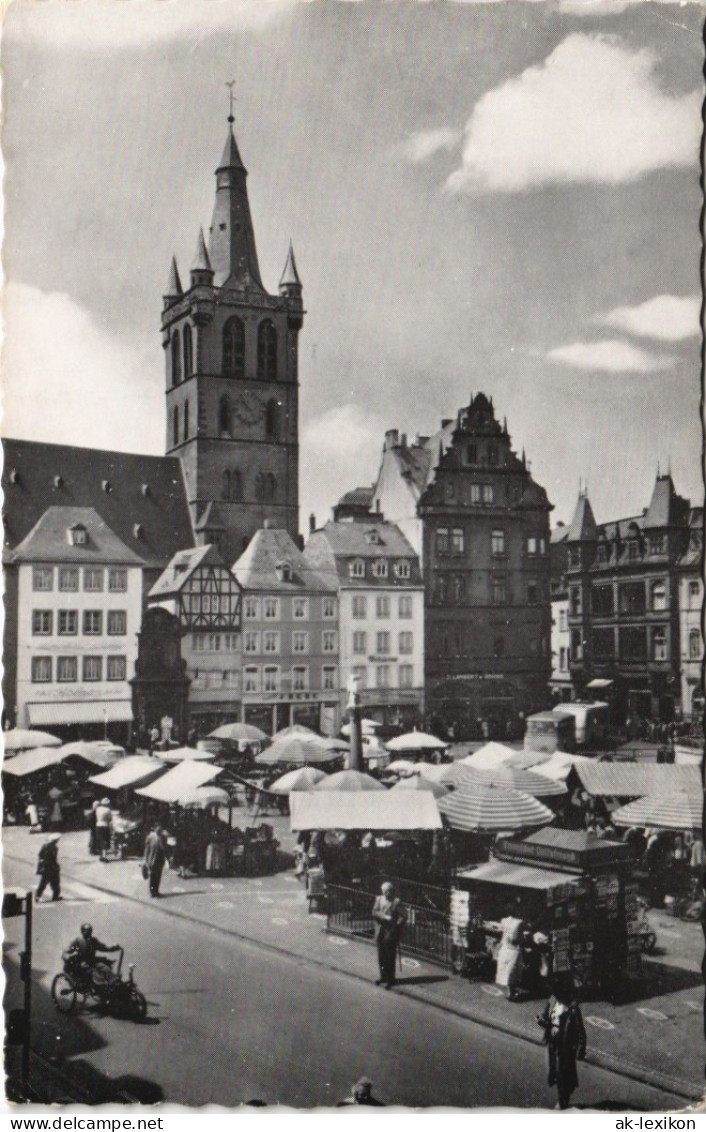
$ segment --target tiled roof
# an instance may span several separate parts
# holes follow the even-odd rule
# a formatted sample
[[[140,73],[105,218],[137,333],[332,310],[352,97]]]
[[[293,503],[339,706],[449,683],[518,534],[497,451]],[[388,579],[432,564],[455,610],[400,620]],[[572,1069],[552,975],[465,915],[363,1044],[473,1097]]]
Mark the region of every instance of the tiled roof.
[[[372,583],[382,586],[399,585],[421,585],[421,577],[418,558],[413,548],[396,524],[380,521],[365,522],[329,522],[322,528],[312,533],[306,545],[305,556],[314,569],[335,584],[340,580],[366,586]],[[410,561],[410,578],[399,581],[394,577],[379,578],[351,579],[349,573],[349,563],[354,559],[373,560],[399,558]],[[370,541],[371,535],[379,541]]]
[[[213,546],[208,545],[180,551],[174,556],[149,593],[150,598],[162,598],[178,594],[186,582],[200,565],[206,563],[226,567],[217,549]]]
[[[232,571],[240,584],[247,590],[291,592],[314,591],[334,592],[336,586],[316,572],[285,530],[265,528],[256,532],[246,549],[234,565]],[[284,563],[290,564],[292,571],[292,581],[283,581],[277,568]]]
[[[50,507],[92,507],[114,534],[148,565],[163,567],[177,550],[193,546],[194,541],[181,466],[179,458],[141,455],[9,439],[4,441],[4,467],[2,481],[4,494],[5,550],[16,548]]]
[[[26,537],[9,555],[10,562],[62,561],[84,563],[117,563],[140,566],[144,563],[142,558],[122,542],[93,508],[53,506],[47,509]],[[73,545],[69,537],[69,529],[80,525],[86,530],[86,540],[84,544]]]

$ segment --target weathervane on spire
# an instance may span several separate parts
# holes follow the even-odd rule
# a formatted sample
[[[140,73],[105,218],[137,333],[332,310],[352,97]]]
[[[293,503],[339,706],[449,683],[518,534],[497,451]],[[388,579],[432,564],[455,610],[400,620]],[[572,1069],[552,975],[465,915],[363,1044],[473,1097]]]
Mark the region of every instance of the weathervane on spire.
[[[233,112],[234,104],[236,100],[233,90],[236,81],[235,79],[224,83],[229,89],[230,112],[228,118],[228,122],[232,125],[235,121]]]

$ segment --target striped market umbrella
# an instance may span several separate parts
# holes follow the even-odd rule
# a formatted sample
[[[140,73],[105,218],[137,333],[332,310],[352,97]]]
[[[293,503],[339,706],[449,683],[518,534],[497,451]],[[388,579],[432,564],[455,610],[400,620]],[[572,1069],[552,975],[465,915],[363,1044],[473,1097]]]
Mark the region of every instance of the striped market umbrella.
[[[323,741],[312,733],[311,736],[301,736],[296,734],[283,738],[276,738],[272,745],[255,757],[255,763],[259,765],[266,765],[289,764],[302,766],[309,765],[319,765],[334,761],[342,758],[340,752],[330,750]]]
[[[327,776],[316,785],[315,790],[320,791],[360,792],[369,791],[382,791],[386,789],[380,782],[369,775],[352,769],[348,769]]]
[[[499,786],[523,792],[537,798],[562,796],[568,793],[566,785],[562,780],[555,780],[532,771],[504,764],[494,768],[480,769],[466,765],[459,765],[460,776],[456,781],[457,786],[462,786],[466,781]]]
[[[326,777],[325,773],[317,768],[308,766],[304,766],[285,773],[267,788],[272,793],[285,795],[295,791],[303,791],[310,790]]]
[[[555,819],[552,811],[532,796],[525,793],[497,786],[466,781],[462,786],[437,802],[440,813],[445,817],[452,828],[467,832],[486,832],[509,831],[546,824]]]
[[[614,825],[629,826],[647,826],[665,829],[674,829],[683,831],[701,829],[703,816],[703,798],[683,790],[664,796],[645,796],[612,812],[611,819]]]
[[[276,741],[282,739],[288,739],[292,737],[320,738],[314,730],[302,724],[295,723],[282,729],[276,733],[272,738]]]

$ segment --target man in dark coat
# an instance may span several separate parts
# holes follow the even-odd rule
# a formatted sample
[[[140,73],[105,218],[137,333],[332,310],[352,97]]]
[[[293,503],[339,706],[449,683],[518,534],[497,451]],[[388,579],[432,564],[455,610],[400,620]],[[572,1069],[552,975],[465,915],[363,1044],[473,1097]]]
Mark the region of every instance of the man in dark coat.
[[[559,1108],[564,1110],[568,1107],[571,1094],[578,1085],[576,1061],[585,1059],[586,1045],[586,1034],[580,1008],[574,994],[572,980],[567,976],[558,976],[553,984],[552,993],[542,1014],[537,1017],[538,1024],[544,1028],[544,1040],[548,1050],[548,1082],[550,1086],[556,1084],[558,1089]]]
[[[366,1077],[362,1077],[354,1086],[350,1097],[339,1103],[336,1107],[357,1106],[385,1107],[384,1103],[372,1095],[372,1082]]]
[[[165,840],[163,832],[160,826],[156,824],[146,838],[144,857],[144,866],[147,871],[147,877],[149,881],[149,892],[151,897],[160,897],[159,889],[162,873],[166,859]]]
[[[39,850],[36,873],[40,877],[35,896],[35,902],[39,902],[45,889],[49,885],[52,891],[52,901],[61,900],[60,887],[60,867],[58,861],[58,848],[59,834],[52,836]]]
[[[393,885],[388,881],[381,885],[381,894],[375,900],[372,912],[372,917],[375,923],[375,938],[377,947],[380,977],[377,981],[377,985],[383,985],[389,990],[395,983],[395,967],[400,938],[406,918],[404,910],[399,900],[395,897]]]

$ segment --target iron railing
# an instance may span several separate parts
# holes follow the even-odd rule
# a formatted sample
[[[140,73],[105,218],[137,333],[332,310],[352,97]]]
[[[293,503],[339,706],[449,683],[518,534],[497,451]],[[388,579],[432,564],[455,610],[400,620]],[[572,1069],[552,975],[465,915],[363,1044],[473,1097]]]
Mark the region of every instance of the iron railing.
[[[448,893],[444,893],[446,909],[433,905],[442,902],[438,895],[433,902],[428,893],[424,905],[403,900],[406,920],[401,939],[401,952],[447,967],[452,964],[452,944],[448,911]],[[332,884],[326,884],[327,931],[334,934],[351,936],[372,942],[374,934],[374,922],[372,918],[372,908],[375,894],[362,887],[353,888]]]

